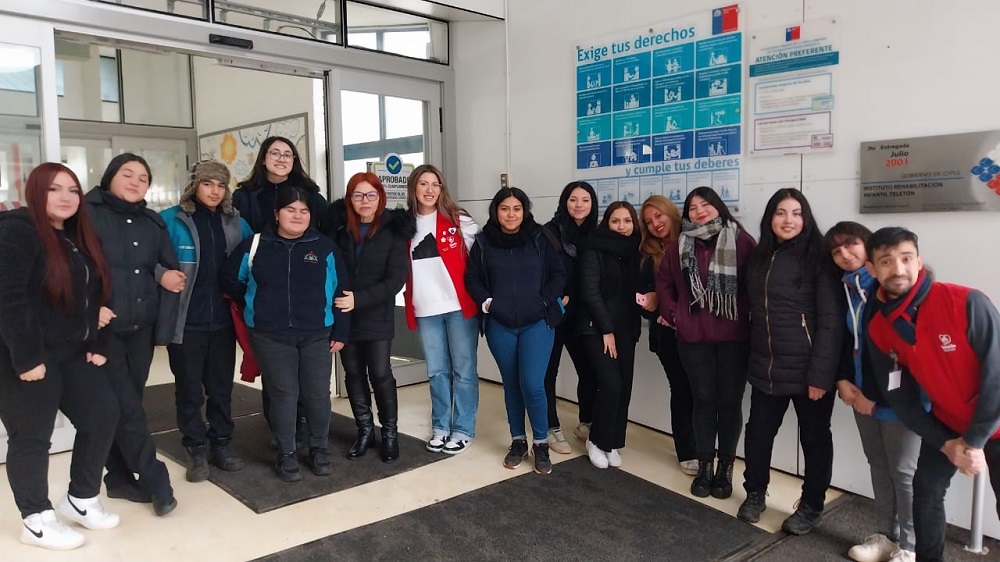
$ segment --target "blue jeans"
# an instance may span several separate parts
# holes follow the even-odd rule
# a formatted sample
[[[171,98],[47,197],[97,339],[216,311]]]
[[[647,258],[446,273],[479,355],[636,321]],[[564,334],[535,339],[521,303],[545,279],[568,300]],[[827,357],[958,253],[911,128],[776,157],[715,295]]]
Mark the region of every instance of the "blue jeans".
[[[505,403],[511,435],[514,439],[526,438],[524,414],[526,410],[532,429],[534,443],[546,443],[548,427],[548,408],[544,383],[546,371],[554,340],[554,330],[547,327],[544,320],[521,328],[511,329],[487,317],[485,332],[488,346],[497,363],[503,382]]]
[[[420,317],[416,319],[426,361],[432,405],[432,430],[434,435],[471,440],[475,435],[475,421],[479,400],[479,384],[477,366],[478,322],[476,317],[464,318],[461,310],[427,317]]]

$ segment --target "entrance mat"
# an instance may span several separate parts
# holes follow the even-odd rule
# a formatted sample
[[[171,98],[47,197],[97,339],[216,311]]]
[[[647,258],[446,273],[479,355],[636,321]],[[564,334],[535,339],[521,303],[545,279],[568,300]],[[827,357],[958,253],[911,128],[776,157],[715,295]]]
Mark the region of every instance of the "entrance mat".
[[[333,461],[333,475],[322,477],[313,475],[300,456],[300,467],[303,473],[302,482],[286,483],[279,480],[273,469],[276,453],[270,446],[271,434],[263,415],[253,415],[235,419],[236,428],[229,448],[246,462],[246,468],[237,472],[224,472],[212,466],[209,480],[257,513],[262,513],[392,476],[446,458],[446,455],[426,452],[424,441],[399,433],[400,457],[393,463],[381,463],[377,446],[360,459],[349,461],[344,456],[356,436],[356,426],[353,419],[333,412],[330,433],[330,450]],[[158,450],[180,464],[187,466],[187,454],[182,445],[180,432],[176,429],[153,436]]]
[[[719,560],[771,536],[765,532],[727,515],[620,470],[600,470],[592,467],[585,456],[557,464],[550,475],[525,474],[415,511],[324,538],[258,559],[270,562],[288,562],[330,560],[668,560],[675,562]]]
[[[852,546],[861,542],[869,535],[876,532],[876,514],[873,500],[861,496],[845,495],[828,505],[821,525],[810,534],[802,536],[787,535],[778,532],[775,536],[782,537],[766,548],[742,560],[758,562],[787,562],[791,560],[799,560],[841,562],[847,559],[847,552]],[[948,525],[945,559],[951,562],[983,562],[983,556],[966,552],[963,546],[969,543],[969,531]],[[1000,552],[1000,542],[984,537],[984,545],[989,548],[990,554]],[[988,506],[985,517],[992,517]]]
[[[177,428],[175,397],[175,383],[159,384],[144,388],[143,404],[150,433],[154,434],[175,429]],[[233,419],[249,415],[262,413],[261,392],[255,388],[236,382],[233,387],[231,409]],[[204,417],[204,405],[201,413]]]

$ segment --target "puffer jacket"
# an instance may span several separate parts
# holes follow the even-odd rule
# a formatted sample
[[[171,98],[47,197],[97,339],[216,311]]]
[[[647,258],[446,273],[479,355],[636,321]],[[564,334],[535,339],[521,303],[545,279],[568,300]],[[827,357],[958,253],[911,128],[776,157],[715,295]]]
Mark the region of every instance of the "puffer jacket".
[[[173,341],[180,295],[166,291],[158,284],[165,271],[179,269],[177,258],[164,221],[157,213],[147,208],[144,201],[133,205],[97,186],[84,197],[90,206],[93,225],[100,239],[111,278],[112,293],[108,307],[117,315],[107,327],[114,332],[130,332],[145,327],[154,327],[154,344],[165,345]]]
[[[588,238],[578,263],[579,286],[581,305],[578,311],[577,324],[577,333],[581,335],[600,335],[612,333],[632,337],[634,341],[638,341],[641,329],[640,308],[636,302],[636,293],[643,289],[640,278],[639,241],[638,231],[628,238],[606,229],[599,229]]]
[[[416,233],[415,219],[412,213],[403,209],[397,210],[385,209],[374,236],[365,240],[359,256],[353,237],[347,227],[345,200],[340,199],[330,205],[325,223],[328,228],[326,233],[341,250],[354,287],[355,308],[351,313],[351,341],[369,341],[386,340],[394,338],[395,318],[395,297],[405,284],[409,270],[408,243]]]
[[[794,395],[807,393],[809,385],[829,391],[834,387],[841,351],[845,308],[839,273],[832,263],[825,260],[815,270],[804,264],[807,256],[801,239],[795,239],[780,246],[773,252],[769,266],[763,271],[748,274],[748,291],[751,309],[751,351],[748,370],[748,381],[756,388],[770,395]]]

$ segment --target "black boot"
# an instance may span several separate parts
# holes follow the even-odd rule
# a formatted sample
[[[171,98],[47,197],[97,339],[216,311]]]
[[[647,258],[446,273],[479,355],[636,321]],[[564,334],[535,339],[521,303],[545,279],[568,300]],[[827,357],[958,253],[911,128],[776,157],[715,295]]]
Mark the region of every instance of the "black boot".
[[[185,476],[187,481],[193,483],[205,481],[209,478],[209,467],[207,461],[207,447],[205,444],[185,447],[189,457],[189,464]]]
[[[382,438],[380,452],[382,461],[386,463],[393,462],[399,458],[398,429],[397,425],[398,415],[398,406],[397,391],[394,378],[390,375],[387,379],[379,382],[374,389],[375,398],[378,409],[378,414],[381,427],[381,434]]]
[[[724,461],[721,458],[718,463],[716,471],[711,483],[711,496],[718,499],[726,499],[730,497],[733,491],[732,482],[733,467],[734,463],[732,460]]]
[[[698,472],[691,485],[690,490],[691,494],[696,497],[704,498],[709,496],[712,484],[712,479],[714,459],[703,460],[699,459],[698,463],[699,467]]]
[[[371,406],[371,397],[369,388],[366,379],[354,380],[347,378],[345,383],[351,408],[357,427],[357,437],[346,455],[348,459],[354,459],[364,456],[368,449],[375,445],[375,430]]]
[[[217,439],[212,441],[209,456],[209,462],[220,469],[229,472],[233,472],[241,470],[245,467],[244,461],[232,453],[229,446],[230,439]]]

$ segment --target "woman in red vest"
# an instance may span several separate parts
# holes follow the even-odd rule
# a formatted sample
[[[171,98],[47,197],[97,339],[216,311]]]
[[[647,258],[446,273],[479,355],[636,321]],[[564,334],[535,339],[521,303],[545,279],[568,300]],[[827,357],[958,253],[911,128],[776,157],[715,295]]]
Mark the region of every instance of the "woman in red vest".
[[[464,278],[469,252],[479,227],[468,213],[459,207],[450,196],[441,172],[434,166],[425,164],[415,168],[407,180],[407,205],[416,218],[416,233],[410,243],[410,271],[405,290],[405,309],[409,328],[418,329],[426,361],[432,404],[432,434],[426,445],[427,451],[458,455],[468,447],[475,435],[475,421],[479,397],[477,362],[478,329],[477,306],[465,288]]]

